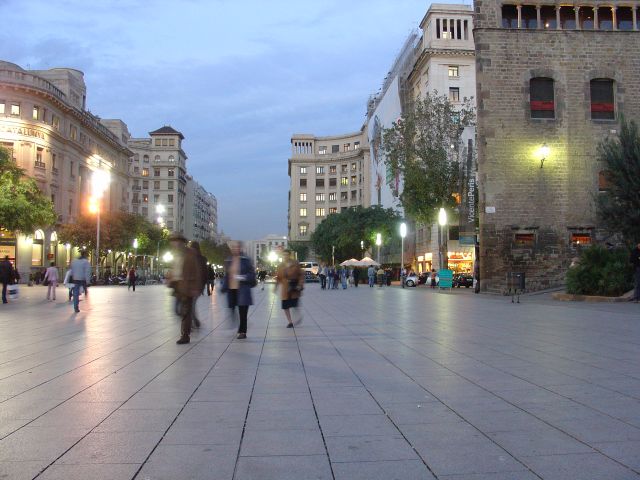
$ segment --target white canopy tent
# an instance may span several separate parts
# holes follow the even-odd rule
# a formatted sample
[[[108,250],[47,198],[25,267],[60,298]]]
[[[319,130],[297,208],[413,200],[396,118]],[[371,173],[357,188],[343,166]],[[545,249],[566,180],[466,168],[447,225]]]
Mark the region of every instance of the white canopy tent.
[[[364,257],[363,259],[358,262],[357,266],[367,267],[370,266],[380,266],[380,264],[369,257]]]
[[[357,259],[353,258],[340,263],[340,266],[359,266],[359,262]]]

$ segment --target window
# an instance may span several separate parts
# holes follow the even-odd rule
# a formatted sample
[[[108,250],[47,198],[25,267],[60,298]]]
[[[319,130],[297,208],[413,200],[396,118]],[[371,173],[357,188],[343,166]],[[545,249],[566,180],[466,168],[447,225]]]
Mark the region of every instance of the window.
[[[576,232],[571,234],[571,243],[573,246],[586,245],[590,245],[592,242],[591,234],[588,232]]]
[[[330,207],[329,210],[329,214],[337,213],[337,207]]]
[[[575,12],[574,7],[570,6],[560,6],[560,25],[561,29],[576,29]]]
[[[360,148],[360,142],[358,141],[356,142],[354,142],[354,150],[356,150]]]
[[[616,15],[617,25],[618,30],[628,31],[629,30],[633,30],[633,12],[631,7],[617,7]]]
[[[337,179],[335,178],[330,178],[329,181],[329,185],[330,187],[334,187],[337,186]]]
[[[598,7],[598,25],[595,27],[600,30],[609,30],[607,31],[613,30],[613,16],[611,7]]]
[[[345,143],[343,146],[343,151],[346,152],[350,150],[350,143]]]
[[[68,210],[68,215],[72,215],[73,213],[73,199],[69,199]]]
[[[581,6],[579,10],[579,17],[580,29],[585,30],[594,30],[594,11],[593,7]]]
[[[159,168],[154,168],[154,177],[159,177],[161,173],[159,172],[161,172]]]
[[[164,138],[162,139],[161,140],[161,146],[168,146],[168,139]]]
[[[307,167],[305,166],[301,166],[300,169],[300,174],[306,174],[307,172]]]
[[[514,237],[514,247],[519,248],[529,248],[534,246],[535,242],[535,233],[516,233]]]
[[[300,236],[305,236],[307,235],[308,227],[307,225],[300,225],[299,228],[299,232]]]
[[[352,175],[351,178],[351,185],[356,185],[357,183],[357,177],[356,175]]]
[[[161,161],[161,159],[160,155],[155,155],[154,160],[155,163],[157,163]]]
[[[74,162],[72,161],[70,161],[70,177],[73,178],[74,178],[75,174],[74,169]]]
[[[52,127],[57,130],[59,130],[60,122],[60,120],[58,116],[54,115],[52,115]]]
[[[173,168],[169,168],[168,171],[168,176],[170,177],[174,177],[175,175],[175,169]]]
[[[12,104],[11,107],[11,115],[18,116],[20,115],[20,105],[18,104]]]
[[[327,153],[327,147],[325,146],[320,146],[318,152],[319,155],[323,155]]]
[[[160,195],[156,194],[154,194],[154,203],[157,204],[159,203],[160,199]]]
[[[357,164],[358,163],[354,162],[352,163],[351,164],[351,170],[352,172],[357,171]]]
[[[357,190],[352,190],[351,193],[351,200],[357,200]]]
[[[51,156],[52,164],[52,170],[54,173],[57,172],[57,166],[58,168],[57,161],[57,155],[54,153],[53,152]]]
[[[451,78],[458,78],[459,76],[459,66],[449,66],[448,69],[448,77]]]
[[[332,145],[332,153],[339,153],[339,145]]]
[[[450,87],[449,90],[449,101],[452,102],[459,102],[460,100],[460,89],[457,87]]]
[[[598,184],[599,192],[604,192],[609,191],[611,187],[610,174],[605,170],[599,172],[598,177]]]
[[[325,200],[325,194],[323,193],[316,193],[315,200],[317,202],[324,202]]]
[[[38,106],[34,106],[33,108],[32,115],[33,120],[38,120],[40,116],[40,109]]]
[[[306,202],[307,200],[307,194],[305,193],[300,193],[300,202]]]
[[[149,163],[149,157],[148,155],[144,155],[143,158],[143,162],[145,163]]]
[[[614,82],[610,79],[595,79],[590,81],[591,107],[591,119],[600,119],[611,120],[615,119],[614,92]]]
[[[169,190],[173,190],[174,188],[174,181],[168,181],[167,186],[167,187]]]
[[[148,207],[142,207],[141,209],[141,213],[143,216],[147,216],[148,214]]]
[[[317,166],[316,169],[316,174],[324,174],[324,166]]]
[[[348,200],[348,192],[341,192],[341,200]]]
[[[336,201],[336,194],[335,192],[331,192],[330,194],[329,192],[329,201]]]
[[[307,215],[307,209],[305,208],[300,208],[299,215],[301,217],[306,217]]]
[[[132,196],[132,203],[139,203],[139,194],[136,192],[134,192]]]
[[[155,190],[159,190],[160,188],[160,181],[154,181],[154,188]]]
[[[307,187],[307,180],[306,178],[302,178],[299,180],[300,186],[301,188]]]
[[[532,5],[523,5],[521,8],[521,27],[525,29],[538,29],[537,16],[537,11],[536,6]]]
[[[341,177],[341,185],[345,186],[348,185],[348,177],[343,177],[345,176]]]
[[[161,146],[161,139],[157,138],[155,140],[155,146]]]
[[[73,125],[71,125],[70,128],[70,137],[72,140],[76,140],[77,138],[77,127]]]
[[[148,180],[144,180],[142,186],[142,188],[146,190],[147,188],[148,190],[149,184]]]
[[[175,139],[171,138],[170,138],[168,142],[168,145],[171,146],[175,146]]]
[[[173,203],[174,199],[174,195],[173,194],[169,194],[168,197],[168,203]]]
[[[144,194],[143,193],[142,198],[143,203],[148,203],[149,197],[149,195],[148,194]]]
[[[531,118],[555,118],[554,95],[554,81],[550,78],[539,77],[530,80],[530,104]]]
[[[172,155],[171,154],[168,158],[168,160],[170,163],[174,163],[175,161],[175,157]]]
[[[324,187],[325,185],[325,183],[324,178],[317,178],[316,181],[316,187]]]
[[[169,207],[167,210],[168,216],[172,216],[174,215],[174,211],[173,207]]]
[[[139,174],[139,168],[138,166],[134,166],[134,174],[137,175]]]
[[[316,208],[315,213],[316,217],[321,217],[325,216],[325,208]]]
[[[4,101],[0,101],[0,114],[5,114],[5,103]]]
[[[334,174],[337,173],[337,166],[335,165],[331,165],[329,168],[329,172],[330,174]]]
[[[142,176],[144,177],[148,177],[149,175],[149,169],[145,167],[145,168],[142,169]]]
[[[42,147],[37,147],[36,154],[36,164],[38,163],[42,163],[42,159],[43,149]]]

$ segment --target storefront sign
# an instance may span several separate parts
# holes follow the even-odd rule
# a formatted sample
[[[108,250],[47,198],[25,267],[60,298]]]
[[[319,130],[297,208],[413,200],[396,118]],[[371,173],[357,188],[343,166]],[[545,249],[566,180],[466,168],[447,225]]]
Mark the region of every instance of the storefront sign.
[[[0,245],[0,260],[5,258],[5,256],[8,256],[11,260],[15,260],[15,255],[16,249],[15,245]]]
[[[476,236],[474,235],[462,235],[462,233],[459,237],[459,244],[462,245],[475,245],[476,241]]]
[[[45,140],[45,134],[37,129],[33,128],[2,125],[0,125],[0,132],[12,133],[12,134],[30,137],[33,137]]]

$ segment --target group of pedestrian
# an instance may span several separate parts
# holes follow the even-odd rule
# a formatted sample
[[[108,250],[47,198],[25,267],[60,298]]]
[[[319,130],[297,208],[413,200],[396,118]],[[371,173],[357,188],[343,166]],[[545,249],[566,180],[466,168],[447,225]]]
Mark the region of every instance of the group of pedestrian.
[[[320,280],[321,289],[326,290],[331,290],[338,289],[341,285],[342,289],[346,289],[348,285],[358,286],[360,271],[356,268],[349,269],[345,267],[339,268],[322,264],[318,272],[318,276]]]

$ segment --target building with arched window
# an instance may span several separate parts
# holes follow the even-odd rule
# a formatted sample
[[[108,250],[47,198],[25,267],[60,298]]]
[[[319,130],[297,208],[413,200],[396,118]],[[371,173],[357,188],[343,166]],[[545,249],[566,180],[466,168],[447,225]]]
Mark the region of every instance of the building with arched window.
[[[637,71],[640,54],[640,2],[632,0],[599,4],[592,2],[520,2],[493,0],[475,0],[474,32],[477,68],[479,210],[480,230],[480,276],[482,290],[502,291],[508,272],[525,272],[527,289],[536,290],[563,284],[567,269],[582,245],[604,240],[613,241],[598,223],[594,200],[600,190],[607,188],[607,181],[597,155],[599,142],[620,132],[620,117],[640,120],[640,78]]]
[[[92,176],[95,171],[107,171],[111,179],[100,205],[104,211],[127,209],[128,193],[128,161],[132,153],[127,147],[126,124],[120,137],[108,129],[99,118],[86,109],[86,89],[83,72],[68,68],[56,68],[48,70],[26,70],[12,63],[0,61],[0,145],[7,149],[16,163],[29,177],[33,178],[44,195],[50,198],[58,215],[57,224],[72,223],[88,210]],[[0,227],[0,256],[8,255],[15,263],[22,278],[27,280],[29,274],[53,263],[62,268],[68,263],[73,252],[73,248],[59,248],[55,226],[45,231],[41,230],[20,235],[4,230]]]

